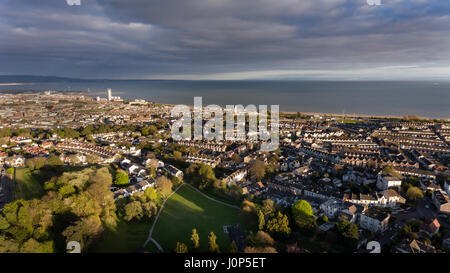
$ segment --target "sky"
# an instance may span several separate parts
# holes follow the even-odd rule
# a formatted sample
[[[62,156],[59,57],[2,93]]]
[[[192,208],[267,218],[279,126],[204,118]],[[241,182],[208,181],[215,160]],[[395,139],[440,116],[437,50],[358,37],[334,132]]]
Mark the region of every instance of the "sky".
[[[450,0],[381,0],[381,5],[369,5],[366,0],[81,0],[80,6],[70,6],[63,0],[0,0],[0,75],[40,75],[84,78],[133,79],[235,80],[254,79],[381,80],[450,80]]]

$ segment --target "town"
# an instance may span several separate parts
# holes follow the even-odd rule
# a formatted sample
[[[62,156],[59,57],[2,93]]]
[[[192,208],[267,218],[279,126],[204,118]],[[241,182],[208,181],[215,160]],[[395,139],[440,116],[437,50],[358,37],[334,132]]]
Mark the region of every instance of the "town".
[[[116,251],[171,252],[244,252],[248,253],[277,252],[305,253],[314,252],[369,252],[367,244],[374,241],[379,243],[382,253],[441,253],[450,251],[450,120],[424,119],[414,116],[398,118],[322,114],[280,113],[279,126],[279,148],[273,151],[262,151],[260,142],[248,139],[231,141],[173,140],[171,130],[176,118],[171,116],[172,105],[142,100],[128,100],[113,96],[108,89],[106,98],[95,97],[86,92],[30,92],[0,93],[0,160],[1,172],[0,197],[0,252],[51,252],[63,249],[58,242],[74,237],[75,232],[65,228],[63,239],[52,239],[54,220],[42,225],[42,220],[11,220],[11,211],[31,218],[33,200],[54,198],[76,204],[86,187],[95,176],[111,176],[107,190],[99,195],[111,196],[110,209],[106,212],[104,203],[92,204],[92,208],[104,207],[98,214],[98,226],[114,221],[118,228],[127,224],[145,231],[133,245]],[[201,229],[198,222],[185,228],[192,233],[193,246],[182,240],[190,234],[173,236],[177,241],[171,241],[159,225],[164,224],[165,210],[172,209],[172,195],[184,191],[224,208],[224,224],[207,231]],[[73,212],[94,229],[96,235],[82,233],[83,246],[93,252],[100,252],[111,247],[111,242],[116,240],[104,227],[94,228],[92,213],[86,205],[82,213]],[[197,249],[196,228],[203,232],[202,239],[208,232],[209,247]],[[175,227],[166,227],[171,232],[177,233]],[[59,211],[48,214],[55,219]],[[67,220],[73,228],[77,222]],[[167,226],[178,224],[166,222]]]

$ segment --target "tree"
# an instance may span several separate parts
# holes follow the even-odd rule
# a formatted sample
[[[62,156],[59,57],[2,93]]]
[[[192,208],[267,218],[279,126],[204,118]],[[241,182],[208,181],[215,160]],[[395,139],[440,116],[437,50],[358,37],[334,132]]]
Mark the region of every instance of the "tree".
[[[146,167],[148,168],[152,168],[156,170],[157,169],[159,164],[159,160],[154,158],[155,156],[155,154],[150,152],[146,155],[148,156],[146,157],[150,159],[146,161]]]
[[[354,240],[358,240],[359,239],[358,226],[352,223],[351,222],[348,226],[348,227],[343,234],[346,237]]]
[[[35,169],[35,163],[34,158],[29,158],[25,160],[25,163],[29,170],[32,171]]]
[[[356,224],[350,223],[346,221],[344,221],[336,223],[336,229],[339,234],[341,239],[346,246],[352,248],[352,249],[356,247],[357,241],[359,240],[359,236],[358,227]]]
[[[177,242],[176,245],[175,249],[175,253],[188,253],[188,247],[183,243]]]
[[[54,155],[47,158],[46,163],[46,165],[54,167],[57,166],[62,166],[63,164],[63,163],[59,157],[55,155]]]
[[[142,207],[141,202],[137,201],[133,201],[133,202],[128,203],[124,208],[125,213],[124,218],[126,221],[130,221],[134,219],[140,220],[141,219],[143,215],[143,211]]]
[[[6,205],[0,215],[0,241],[4,233],[8,240],[0,243],[0,252],[7,252],[8,250],[3,251],[3,245],[7,244],[8,249],[15,246],[17,252],[65,252],[64,239],[79,241],[85,248],[95,240],[99,238],[104,229],[104,225],[113,227],[116,221],[114,196],[109,189],[112,181],[111,176],[107,168],[93,169],[87,168],[77,172],[66,172],[61,175],[50,180],[53,186],[42,198],[29,200],[17,200]]]
[[[76,241],[80,243],[81,249],[87,249],[95,240],[99,239],[103,231],[102,222],[98,217],[94,216],[89,216],[77,221],[72,225],[68,226],[62,233],[66,240],[66,242],[72,241]]]
[[[49,253],[53,252],[53,242],[49,241],[50,242],[41,243],[32,238],[29,239],[29,240],[24,243],[20,249],[21,254],[22,253]]]
[[[152,125],[151,125],[147,127],[143,127],[141,130],[141,134],[144,136],[152,135],[156,134],[158,130],[156,126]]]
[[[11,225],[10,226],[9,222],[5,219],[6,218],[0,215],[0,230],[4,230],[8,229]]]
[[[410,200],[415,201],[418,199],[416,198],[423,198],[423,192],[420,188],[412,186],[407,190],[406,195]]]
[[[34,159],[35,169],[38,170],[45,166],[45,159],[42,157],[34,157],[36,158],[32,158]]]
[[[200,176],[201,181],[199,187],[201,189],[207,188],[208,187],[213,184],[216,179],[213,169],[209,166],[205,164],[200,164],[200,167],[198,171],[198,175]]]
[[[233,240],[230,245],[229,253],[237,253],[239,252],[237,246],[236,242]]]
[[[259,230],[263,230],[265,225],[265,218],[263,212],[260,210],[258,210],[258,228]]]
[[[157,190],[161,195],[165,197],[169,195],[172,191],[172,183],[168,178],[164,176],[161,176],[156,180]]]
[[[6,171],[7,174],[12,175],[14,174],[14,168],[10,167],[12,168],[8,168]]]
[[[95,164],[99,162],[100,161],[98,156],[96,155],[90,154],[86,156],[86,160],[88,164]]]
[[[273,216],[273,215],[276,211],[275,205],[274,201],[270,199],[263,200],[261,210],[263,211],[264,215],[269,216]]]
[[[244,249],[244,253],[277,253],[276,249],[272,247],[256,248],[258,247],[247,247]]]
[[[192,242],[192,248],[197,250],[200,245],[200,237],[197,232],[197,229],[194,228],[192,231],[191,237],[190,239]]]
[[[86,138],[89,134],[90,136],[93,132],[93,126],[91,125],[87,125],[89,126],[84,127],[82,131],[81,130],[81,135],[85,136]]]
[[[212,232],[211,231],[208,237],[209,241],[209,251],[212,253],[220,253],[220,250],[218,245],[216,241],[216,235]]]
[[[152,179],[156,177],[156,169],[154,167],[150,167],[148,168],[149,178],[150,178]]]
[[[200,239],[196,229],[193,229],[192,232],[190,239],[191,240],[193,244],[193,248],[196,249],[198,249],[199,245],[199,239]]]
[[[12,136],[12,132],[11,132],[10,128],[2,128],[4,129],[0,129],[0,137],[10,137]]]
[[[63,197],[71,195],[76,192],[76,189],[71,185],[65,185],[61,187],[60,187],[58,191]]]
[[[0,234],[0,253],[18,253],[19,251],[19,244],[12,239],[9,238],[4,235]]]
[[[289,221],[288,217],[280,212],[278,212],[277,216],[269,220],[266,226],[268,231],[278,236],[282,237],[286,237],[290,235],[291,231],[290,227],[289,226]]]
[[[157,206],[153,201],[149,201],[147,202],[141,202],[142,210],[143,208],[144,216],[145,216],[150,219],[151,217],[157,213]]]
[[[70,155],[69,157],[71,165],[76,165],[80,162],[79,158],[75,155]]]
[[[292,209],[292,214],[295,220],[299,215],[306,216],[314,216],[311,205],[305,200],[299,200],[292,206],[291,211]]]
[[[175,151],[174,150],[173,155],[176,160],[181,160],[182,158],[182,153],[179,151]]]
[[[60,176],[49,181],[54,186],[42,198],[25,201],[17,200],[6,205],[0,213],[0,241],[3,234],[7,234],[7,242],[0,242],[0,253],[8,250],[3,251],[3,245],[7,244],[9,248],[16,246],[16,252],[65,252],[64,239],[78,241],[82,244],[84,249],[95,240],[99,238],[104,229],[104,225],[112,228],[116,222],[114,197],[110,189],[112,178],[107,168],[93,169],[87,168],[77,172],[65,172]]]
[[[150,200],[154,201],[157,200],[157,194],[154,188],[152,187],[148,187],[145,191],[144,193],[146,197]]]
[[[310,216],[305,214],[299,214],[295,220],[295,224],[301,229],[305,231],[313,231],[317,226],[316,220],[314,216]]]
[[[269,234],[261,230],[257,232],[254,238],[254,243],[256,247],[263,247],[270,246],[274,246],[275,242],[275,241]]]
[[[143,136],[147,136],[149,133],[149,131],[147,127],[143,127],[141,130],[141,135]]]
[[[178,178],[180,177],[172,176],[170,179],[172,183],[172,188],[179,186],[182,182],[182,179]]]
[[[116,173],[115,178],[114,184],[120,186],[128,185],[129,183],[129,176],[127,172],[119,169]]]
[[[240,215],[245,226],[249,228],[250,229],[254,229],[258,228],[258,217],[256,207],[254,203],[248,200],[244,200],[242,203],[241,212],[240,210]]]
[[[254,160],[250,165],[249,170],[251,179],[254,181],[259,181],[263,179],[265,175],[266,172],[265,163],[259,160]]]
[[[419,186],[419,179],[417,177],[411,176],[407,179],[407,182],[414,186],[417,186],[415,187]]]
[[[235,164],[239,164],[242,162],[242,158],[238,155],[240,154],[234,153],[231,158]]]

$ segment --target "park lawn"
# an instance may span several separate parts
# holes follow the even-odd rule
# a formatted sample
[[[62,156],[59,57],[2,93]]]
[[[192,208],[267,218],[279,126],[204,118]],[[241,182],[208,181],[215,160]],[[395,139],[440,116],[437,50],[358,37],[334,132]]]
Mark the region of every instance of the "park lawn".
[[[229,237],[223,230],[223,226],[228,225],[233,225],[239,223],[239,210],[234,208],[228,207],[208,199],[184,184],[166,203],[164,208],[155,226],[152,236],[162,247],[165,252],[172,252],[176,245],[176,242],[182,242],[189,246],[191,245],[190,237],[192,229],[196,228],[200,238],[200,252],[208,252],[208,234],[212,231],[217,237],[217,242],[222,252],[228,251],[230,243]]]
[[[151,241],[149,241],[149,242],[144,249],[144,253],[161,253],[155,244]]]
[[[359,122],[359,120],[351,119],[339,119],[335,121],[340,122],[347,124],[355,124]]]
[[[16,168],[15,173],[14,196],[15,200],[21,199],[28,200],[35,198],[41,197],[44,193],[43,187],[41,183],[36,179],[28,168]]]
[[[227,198],[227,197],[224,196],[210,191],[200,190],[202,193],[214,199],[221,201],[221,202],[236,206],[240,206],[240,202],[235,201]]]
[[[142,247],[148,236],[148,233],[151,227],[153,220],[147,220],[136,222],[127,222],[123,220],[119,220],[117,226],[113,229],[105,229],[100,240],[90,249],[90,252],[101,253],[134,253],[140,251]]]

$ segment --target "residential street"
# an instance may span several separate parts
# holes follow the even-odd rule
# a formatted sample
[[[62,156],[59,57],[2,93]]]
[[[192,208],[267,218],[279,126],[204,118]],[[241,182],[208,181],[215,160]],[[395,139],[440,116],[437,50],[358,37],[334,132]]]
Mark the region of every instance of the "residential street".
[[[417,204],[416,209],[411,211],[407,211],[405,214],[401,212],[393,216],[397,219],[397,223],[401,224],[402,225],[408,220],[413,218],[418,219],[424,218],[428,218],[435,219],[437,216],[440,224],[445,227],[450,228],[450,223],[449,225],[448,220],[443,219],[439,217],[438,216],[438,213],[435,207],[427,198],[423,198],[423,199],[418,200]]]

